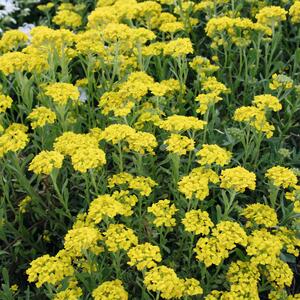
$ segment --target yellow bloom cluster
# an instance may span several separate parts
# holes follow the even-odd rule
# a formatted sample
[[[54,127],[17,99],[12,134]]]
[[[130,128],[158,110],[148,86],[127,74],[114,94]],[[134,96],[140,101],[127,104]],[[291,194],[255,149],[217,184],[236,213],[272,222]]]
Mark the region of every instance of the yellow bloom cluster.
[[[276,74],[276,73],[272,75],[272,81],[269,85],[269,88],[272,90],[284,89],[285,90],[291,89],[293,86],[293,80],[289,77],[283,74]]]
[[[278,220],[277,215],[275,210],[267,205],[257,203],[249,205],[245,208],[244,208],[240,215],[244,216],[247,220],[246,227],[251,227],[257,225],[263,225],[266,227],[274,227],[278,224]]]
[[[198,95],[195,99],[196,101],[200,103],[200,105],[198,109],[197,110],[198,113],[202,114],[202,115],[206,113],[210,105],[213,105],[218,102],[222,100],[221,94],[224,94],[229,93],[229,89],[222,83],[218,81],[215,77],[211,76],[204,78],[204,80],[202,80],[202,91],[206,92]]]
[[[83,293],[82,294],[82,289],[78,287],[71,287],[73,288],[68,288],[65,290],[57,293],[53,299],[54,300],[77,300],[81,297]]]
[[[208,58],[200,56],[195,56],[191,62],[189,64],[192,69],[196,71],[198,75],[202,78],[206,77],[217,71],[219,68],[219,66],[213,65]]]
[[[165,55],[169,55],[175,58],[182,57],[183,55],[183,57],[194,52],[192,44],[189,38],[178,38],[178,39],[170,41],[171,42],[166,43],[163,49],[163,54]]]
[[[280,166],[276,166],[267,170],[266,174],[265,175],[275,186],[280,187],[282,186],[283,188],[294,187],[297,183],[297,177],[293,171],[287,168]]]
[[[38,127],[42,127],[46,125],[47,124],[53,124],[56,120],[56,114],[50,109],[46,107],[42,106],[34,109],[32,111],[28,116],[27,118],[31,121],[31,127],[34,129]]]
[[[280,239],[280,238],[272,234],[265,229],[259,229],[261,230],[256,230],[252,232],[248,239],[248,244],[246,250],[248,255],[251,256],[251,261],[257,265],[270,265],[274,264],[279,255],[282,248],[283,244]]]
[[[62,27],[63,28],[76,28],[82,25],[82,20],[81,16],[77,13],[69,10],[61,10],[57,12],[57,14],[53,17],[52,22]]]
[[[61,105],[66,105],[68,101],[69,100],[73,100],[71,101],[77,102],[79,99],[80,94],[78,88],[68,83],[56,82],[58,83],[52,83],[45,87],[45,95],[49,96],[56,104]]]
[[[25,45],[26,44],[28,40],[28,36],[24,33],[18,30],[9,30],[5,32],[0,40],[0,51],[6,53],[4,52],[8,52],[16,50],[21,46]]]
[[[154,148],[157,147],[157,143],[156,139],[154,135],[146,132],[138,131],[131,127],[127,125],[123,124],[114,124],[105,128],[101,135],[101,138],[114,145],[122,143],[123,150],[136,152],[141,154],[145,154],[147,152],[153,155],[154,153]]]
[[[19,209],[19,210],[21,213],[25,213],[27,210],[28,205],[30,204],[32,200],[30,196],[27,196],[21,200],[18,205]]]
[[[160,252],[159,246],[155,246],[147,242],[147,243],[137,245],[137,246],[131,248],[127,253],[128,256],[130,260],[127,264],[131,266],[136,266],[139,271],[145,270],[146,269],[150,269],[156,266],[162,259]]]
[[[164,144],[167,145],[167,151],[174,153],[180,156],[183,155],[184,155],[188,152],[194,150],[195,146],[195,142],[193,139],[177,134],[171,134],[171,135],[168,139],[164,141]]]
[[[75,228],[69,230],[66,235],[64,239],[64,248],[68,256],[72,258],[79,257],[83,256],[86,251],[89,251],[95,254],[98,254],[103,251],[103,247],[99,246],[99,241],[103,240],[103,237],[98,229],[92,226],[87,226],[83,227]]]
[[[111,281],[107,281],[101,284],[94,290],[93,289],[92,295],[94,300],[118,300],[127,300],[128,298],[128,294],[124,288],[122,283],[119,279]]]
[[[291,22],[295,24],[300,23],[300,1],[295,1],[292,6],[291,6],[289,10],[289,14],[291,17]]]
[[[28,171],[32,171],[36,174],[40,174],[49,175],[53,170],[54,169],[59,169],[63,166],[62,165],[64,158],[64,156],[60,153],[56,151],[41,151],[39,154],[34,157],[29,166]]]
[[[272,110],[276,112],[282,109],[282,106],[278,98],[269,94],[265,94],[263,95],[259,95],[255,96],[253,101],[251,102],[258,108],[262,110],[267,109],[268,109]]]
[[[0,94],[0,113],[4,113],[8,108],[10,108],[13,102],[12,98],[9,96],[5,96],[7,95]]]
[[[161,200],[156,203],[152,204],[151,206],[147,208],[147,211],[151,213],[155,216],[155,218],[153,222],[157,227],[165,226],[166,227],[172,227],[176,225],[176,220],[173,216],[178,210],[174,204],[173,203],[172,205],[170,200],[164,199],[166,200]]]
[[[180,279],[177,275],[174,270],[165,266],[159,266],[153,268],[145,273],[144,283],[148,290],[152,291],[159,292],[162,298],[165,299],[180,298],[184,296],[188,296],[199,295],[203,293],[202,289],[199,282],[195,279],[191,278],[192,279]]]
[[[249,172],[249,171],[242,167],[239,166],[234,168],[224,170],[223,169],[220,177],[221,181],[220,187],[222,188],[229,189],[233,190],[237,192],[245,192],[246,187],[247,188],[251,190],[255,190],[256,186],[256,176],[253,172]]]
[[[204,263],[206,267],[213,265],[211,264],[218,265],[222,262],[222,260],[228,257],[230,253],[229,251],[233,250],[236,246],[238,244],[245,246],[247,245],[247,237],[246,233],[242,227],[238,223],[230,221],[222,221],[213,228],[212,231],[211,237],[201,237],[198,241],[193,251],[197,253],[196,258],[200,261]]]
[[[43,284],[48,283],[55,285],[59,284],[61,280],[68,276],[72,276],[74,273],[74,269],[71,264],[71,260],[69,256],[64,252],[66,251],[62,250],[55,256],[51,256],[47,254],[40,257],[36,259],[30,263],[30,267],[25,271],[28,276],[28,282],[36,282],[36,287],[41,287]]]
[[[8,127],[0,137],[0,158],[4,156],[7,153],[11,151],[14,152],[20,151],[20,150],[24,149],[29,141],[29,137],[26,133],[27,129],[27,127],[22,124],[14,123]]]
[[[259,108],[254,106],[243,106],[241,107],[236,109],[234,113],[233,119],[236,121],[241,122],[245,122],[249,123],[250,126],[254,127],[257,131],[265,133],[267,138],[271,138],[273,136],[273,132],[275,129],[274,125],[269,124],[266,118],[265,112]]]
[[[104,234],[104,240],[105,244],[110,252],[116,252],[122,249],[127,251],[128,250],[133,246],[137,245],[138,243],[138,239],[133,230],[129,228],[122,224],[110,224],[107,229],[103,234]]]
[[[278,6],[267,6],[263,8],[262,8],[255,16],[258,22],[261,24],[272,27],[275,27],[279,25],[281,21],[285,21],[287,12],[282,8]]]
[[[231,18],[227,16],[221,16],[212,18],[207,22],[205,30],[208,37],[210,37],[213,41],[212,48],[217,48],[218,46],[222,46],[226,47],[228,44],[228,40],[237,46],[243,48],[248,46],[251,42],[253,34],[271,35],[269,28],[262,26],[267,24],[253,23],[250,19],[246,18]]]
[[[72,132],[65,132],[60,137],[56,138],[54,145],[54,149],[62,154],[71,156],[72,166],[73,164],[74,169],[82,173],[86,173],[90,169],[98,168],[103,166],[106,162],[105,154],[104,151],[98,148],[98,139],[92,134],[76,134]]]
[[[206,211],[198,210],[191,210],[187,212],[186,211],[185,216],[182,220],[182,222],[185,228],[185,231],[190,232],[196,235],[207,235],[210,233],[210,229],[214,226],[214,224],[211,220],[208,213]]]
[[[230,160],[231,160],[232,154],[231,152],[218,146],[219,145],[212,145],[204,144],[201,149],[197,152],[197,157],[201,157],[200,158],[197,162],[201,165],[211,165],[215,163],[216,164],[220,166],[225,166],[223,165],[229,164]]]
[[[194,131],[203,129],[206,124],[206,122],[195,117],[189,116],[176,115],[172,115],[166,119],[161,121],[159,125],[159,127],[167,131],[172,132],[180,132],[184,131],[195,130]]]
[[[140,176],[134,176],[131,174],[124,172],[112,176],[112,177],[108,178],[108,187],[112,188],[117,185],[118,186],[126,185],[126,189],[127,188],[138,191],[142,196],[149,196],[152,191],[152,188],[156,186],[157,184],[155,181],[148,177]]]
[[[113,218],[118,214],[122,215],[129,216],[133,213],[131,209],[136,204],[138,200],[135,195],[130,195],[128,191],[124,191],[118,192],[117,191],[110,195],[107,194],[98,196],[96,199],[91,202],[88,213],[87,218],[88,221],[91,221],[96,224],[100,223],[105,217]]]
[[[199,200],[204,200],[209,194],[209,184],[210,182],[215,184],[219,182],[219,178],[217,174],[213,170],[203,168],[202,166],[198,168],[194,168],[189,175],[182,177],[178,184],[178,190],[185,195],[186,199],[191,199],[194,197]]]

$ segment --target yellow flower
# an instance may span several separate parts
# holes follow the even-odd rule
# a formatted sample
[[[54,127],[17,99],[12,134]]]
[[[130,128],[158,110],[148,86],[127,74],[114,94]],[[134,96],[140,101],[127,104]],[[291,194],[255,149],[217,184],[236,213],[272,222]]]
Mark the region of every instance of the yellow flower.
[[[234,168],[223,170],[222,171],[220,178],[221,179],[221,183],[220,187],[223,188],[227,189],[231,189],[237,192],[245,192],[246,187],[247,188],[251,190],[255,190],[256,186],[256,176],[253,172],[249,172],[249,171],[242,167],[239,166]]]
[[[55,122],[56,118],[56,114],[50,109],[42,106],[43,107],[38,107],[32,110],[32,112],[28,115],[27,119],[31,120],[31,127],[34,129],[38,127],[42,127],[46,125],[47,124],[52,124]]]
[[[4,113],[8,108],[10,108],[13,102],[12,98],[10,96],[6,96],[2,94],[0,94],[0,113]]]
[[[173,115],[167,118],[167,119],[160,122],[159,127],[167,131],[174,132],[179,132],[191,130],[199,130],[203,129],[206,124],[206,122],[198,119],[198,118],[190,116],[177,115]]]
[[[79,100],[80,93],[77,87],[72,85],[73,84],[59,82],[57,83],[52,83],[45,87],[45,95],[49,96],[56,104],[61,105],[66,105],[69,99],[75,102]]]
[[[155,267],[162,259],[160,252],[160,250],[158,246],[151,245],[150,243],[144,243],[131,248],[127,253],[128,256],[130,260],[127,265],[138,267],[136,268],[141,271],[145,269],[149,269]]]
[[[241,213],[241,215],[245,217],[247,221],[246,227],[251,227],[257,225],[263,225],[267,227],[274,227],[277,225],[278,221],[277,215],[275,210],[267,205],[256,203],[257,204],[252,204],[243,209]]]
[[[71,264],[71,258],[66,254],[65,250],[61,250],[63,251],[58,252],[56,256],[51,256],[47,254],[40,257],[36,259],[30,263],[30,267],[25,271],[28,276],[28,282],[36,282],[36,285],[39,289],[43,284],[48,283],[54,285],[58,284],[66,277],[74,275],[74,269]]]
[[[98,255],[99,253],[103,251],[103,247],[98,245],[103,238],[99,230],[92,226],[86,226],[84,227],[74,228],[69,230],[66,235],[64,239],[64,248],[66,251],[68,256],[72,257],[72,258],[84,256],[87,250],[91,252]]]
[[[258,107],[258,108],[263,110],[267,108],[272,110],[276,112],[282,109],[282,106],[278,98],[269,94],[265,94],[263,95],[259,95],[255,96],[253,101],[252,103]]]
[[[279,75],[275,73],[275,74],[272,75],[272,81],[269,85],[269,88],[272,90],[285,89],[287,90],[292,88],[294,83],[292,79],[289,77],[283,74],[279,74]]]
[[[155,218],[153,222],[157,227],[164,226],[168,227],[172,227],[176,225],[176,219],[172,217],[178,210],[174,204],[170,204],[171,202],[172,201],[165,199],[167,200],[161,200],[156,203],[152,204],[153,205],[149,207],[148,206],[147,211],[151,213],[155,216]]]
[[[56,151],[41,151],[38,155],[37,154],[31,162],[28,169],[30,171],[32,171],[36,174],[41,174],[50,175],[54,168],[55,169],[60,169],[62,166],[63,161],[64,157],[63,155]]]
[[[164,299],[181,298],[183,294],[185,288],[184,284],[184,280],[178,278],[174,270],[165,266],[157,266],[146,272],[144,279],[144,283],[146,287],[149,291],[159,292],[162,298]]]
[[[185,57],[185,56],[194,52],[192,44],[190,39],[188,38],[178,38],[178,39],[168,42],[164,45],[163,52],[164,55],[169,55],[175,58],[182,57],[182,56]]]
[[[186,176],[182,177],[178,184],[178,190],[185,195],[186,199],[192,199],[193,196],[197,199],[201,201],[205,199],[209,194],[209,184],[210,182],[215,184],[219,182],[218,176],[213,170],[202,168],[204,167],[200,167],[192,170],[190,174]]]
[[[214,224],[211,220],[208,213],[206,211],[198,210],[189,210],[191,211],[185,213],[185,217],[182,219],[182,223],[183,223],[185,227],[185,231],[190,232],[197,235],[201,234],[202,235],[207,235],[210,233],[210,229],[214,226]]]
[[[24,33],[18,30],[7,30],[9,31],[5,31],[0,41],[0,51],[3,52],[7,52],[15,50],[22,46],[26,44],[28,40],[28,36]]]
[[[283,244],[280,239],[280,238],[272,234],[265,229],[259,229],[261,230],[256,230],[252,232],[248,239],[248,245],[246,249],[247,255],[251,256],[251,260],[254,264],[259,265],[271,265],[276,263],[276,260],[280,254]]]
[[[80,146],[71,156],[71,158],[72,164],[75,170],[80,172],[82,173],[86,173],[89,169],[93,169],[101,167],[105,164],[106,164],[106,159],[104,151],[98,148],[91,147],[87,147],[83,146],[82,149]]]
[[[168,139],[164,141],[164,144],[167,145],[167,151],[174,153],[180,156],[183,155],[184,155],[188,152],[194,150],[195,146],[195,143],[193,139],[177,134],[171,134],[171,135]]]
[[[52,22],[64,28],[76,28],[82,25],[82,19],[80,15],[72,11],[68,10],[61,10],[56,13],[57,14],[53,17]]]
[[[272,26],[276,27],[281,21],[285,21],[287,12],[282,8],[278,6],[267,6],[263,8],[262,8],[255,16],[258,22],[264,25],[272,27]]]
[[[293,171],[287,168],[280,166],[275,166],[269,169],[268,169],[265,175],[275,186],[280,187],[282,186],[284,188],[292,187],[296,186],[297,182],[297,177]]]
[[[230,161],[232,156],[232,153],[222,148],[217,145],[212,145],[204,144],[201,150],[197,153],[197,157],[200,157],[200,160],[198,160],[198,163],[202,165],[210,165],[214,163],[220,166],[225,166],[223,165],[229,164]]]
[[[289,14],[291,17],[291,22],[294,24],[300,23],[300,1],[295,1],[291,6],[289,10]]]
[[[133,246],[138,244],[138,239],[133,230],[129,228],[122,224],[110,224],[108,228],[104,233],[104,240],[109,252],[116,252],[122,249],[126,251],[130,249]]]
[[[127,300],[128,298],[128,294],[124,288],[123,285],[121,281],[117,279],[112,281],[107,281],[98,286],[94,291],[93,289],[92,295],[94,300]]]

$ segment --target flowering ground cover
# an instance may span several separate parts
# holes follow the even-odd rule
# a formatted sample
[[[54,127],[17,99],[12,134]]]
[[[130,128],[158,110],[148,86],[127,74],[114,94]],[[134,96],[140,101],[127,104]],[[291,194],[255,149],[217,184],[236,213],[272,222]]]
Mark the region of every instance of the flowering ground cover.
[[[30,26],[17,21],[3,31],[0,41],[0,226],[1,300],[26,299],[82,300],[171,299],[245,300],[265,299],[278,300],[300,299],[299,256],[300,168],[300,0],[232,0],[196,1],[173,0],[140,1],[134,0],[65,1],[30,2]]]

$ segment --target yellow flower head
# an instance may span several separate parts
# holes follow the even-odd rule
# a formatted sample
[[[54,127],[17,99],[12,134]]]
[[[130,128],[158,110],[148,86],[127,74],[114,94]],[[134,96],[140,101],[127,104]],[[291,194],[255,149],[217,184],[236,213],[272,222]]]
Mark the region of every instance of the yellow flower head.
[[[42,106],[43,107],[38,107],[32,110],[32,111],[28,116],[27,118],[31,121],[31,127],[34,129],[38,127],[42,127],[46,125],[47,124],[52,124],[55,122],[56,118],[56,114],[50,109]]]
[[[223,166],[229,163],[231,159],[232,155],[232,153],[222,148],[217,145],[212,145],[204,144],[201,150],[197,153],[197,157],[200,157],[200,160],[198,160],[198,163],[202,165],[210,165],[215,163],[216,165]]]
[[[119,280],[114,280],[112,281],[107,281],[98,286],[92,293],[92,295],[94,300],[128,300],[128,294],[124,288],[122,282]]]

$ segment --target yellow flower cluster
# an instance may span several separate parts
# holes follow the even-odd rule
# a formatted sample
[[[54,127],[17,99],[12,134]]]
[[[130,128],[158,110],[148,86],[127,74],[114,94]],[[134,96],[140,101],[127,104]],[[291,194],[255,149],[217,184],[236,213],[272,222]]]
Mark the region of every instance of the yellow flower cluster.
[[[91,221],[96,224],[100,223],[104,218],[113,218],[118,214],[122,215],[129,216],[133,213],[132,209],[138,201],[137,197],[134,195],[130,195],[128,191],[123,191],[119,192],[117,191],[110,195],[107,194],[99,196],[91,202],[88,213],[87,217],[87,221]]]
[[[287,90],[291,89],[293,86],[293,80],[289,77],[283,74],[276,74],[276,73],[272,75],[272,81],[269,85],[269,88],[272,90],[276,90],[280,89]]]
[[[19,210],[21,213],[25,213],[27,210],[28,205],[30,204],[32,200],[30,196],[27,196],[21,200],[18,205],[19,209]]]
[[[164,143],[167,147],[167,151],[174,153],[180,156],[183,155],[184,155],[188,152],[194,150],[195,146],[195,142],[193,139],[177,134],[171,134],[171,135]]]
[[[170,41],[171,42],[166,43],[163,49],[163,54],[171,56],[175,58],[181,57],[185,57],[186,55],[191,54],[194,52],[192,44],[190,39],[188,38],[178,38],[178,39]]]
[[[207,235],[210,233],[210,229],[214,226],[214,224],[211,220],[208,213],[206,211],[198,210],[191,210],[187,212],[186,211],[185,216],[182,220],[182,222],[185,228],[185,231],[190,232],[196,235]]]
[[[178,190],[185,195],[186,198],[191,200],[194,197],[199,200],[204,200],[209,194],[209,183],[213,183],[215,184],[219,182],[219,178],[217,174],[213,170],[203,168],[202,166],[198,168],[194,168],[189,175],[182,177],[178,184]]]
[[[128,294],[124,288],[122,283],[121,281],[117,279],[118,280],[108,281],[104,282],[98,286],[94,291],[93,289],[92,295],[94,300],[114,300],[112,299],[119,300],[128,300]]]
[[[138,243],[138,239],[133,230],[129,228],[122,224],[110,224],[107,229],[103,234],[104,234],[104,240],[105,244],[110,252],[116,252],[122,249],[127,251],[128,250],[133,246],[137,245]]]
[[[17,50],[19,47],[23,46],[27,43],[28,39],[28,36],[24,33],[18,30],[7,30],[9,31],[5,31],[1,39],[0,40],[0,51],[4,53]]]
[[[300,23],[300,1],[295,1],[292,6],[291,6],[289,10],[289,14],[291,17],[291,22],[295,24]]]
[[[282,186],[284,188],[292,187],[296,186],[297,182],[297,177],[293,171],[287,168],[280,166],[276,166],[269,169],[268,169],[265,175],[275,186],[280,187]]]
[[[211,237],[201,237],[198,241],[194,250],[196,253],[196,258],[200,261],[204,263],[207,268],[213,264],[218,265],[221,263],[223,259],[229,257],[230,253],[229,251],[233,250],[236,246],[238,244],[245,246],[247,245],[247,235],[243,228],[239,224],[235,222],[229,221],[222,221],[215,226],[212,230]]]
[[[29,138],[27,134],[26,135],[27,127],[22,124],[17,123],[13,123],[8,127],[0,137],[0,158],[1,158],[7,153],[11,151],[13,152],[17,152],[25,148],[28,142],[29,142]]]
[[[161,121],[159,125],[159,127],[167,131],[172,132],[193,131],[195,131],[203,129],[206,124],[206,122],[195,117],[189,116],[176,115],[172,115],[166,119]]]
[[[165,226],[166,227],[172,227],[176,225],[176,220],[173,216],[178,210],[174,204],[173,203],[172,205],[170,200],[164,199],[166,200],[161,200],[156,203],[152,204],[153,205],[149,207],[148,206],[147,211],[151,213],[155,216],[155,218],[153,222],[157,227]]]
[[[209,107],[210,106],[222,100],[221,94],[224,94],[229,93],[229,89],[222,83],[218,81],[215,77],[211,76],[205,78],[202,82],[202,88],[201,88],[204,93],[199,94],[195,99],[200,105],[198,109],[197,110],[198,113],[202,114],[202,115],[206,113]]]
[[[255,16],[258,22],[261,24],[272,27],[275,27],[279,25],[281,21],[285,21],[287,12],[282,8],[278,6],[267,6],[263,8],[262,8]]]
[[[254,34],[270,35],[271,33],[269,29],[265,26],[266,24],[257,23],[253,23],[250,19],[246,18],[233,18],[226,16],[222,16],[220,17],[213,17],[207,22],[205,30],[208,37],[210,37],[213,41],[212,48],[217,48],[218,46],[222,46],[227,47],[229,41],[239,47],[244,48],[251,44],[252,38]]]
[[[246,227],[250,227],[258,225],[262,225],[266,227],[274,227],[278,224],[278,220],[277,215],[275,210],[267,205],[257,203],[249,205],[245,208],[244,208],[240,215],[244,216],[247,220]]]
[[[67,104],[68,100],[73,100],[71,101],[77,102],[79,99],[80,94],[78,88],[68,83],[56,82],[58,83],[52,83],[45,87],[45,95],[49,96],[54,102],[55,103],[62,106]]]
[[[82,19],[81,17],[78,13],[68,10],[61,10],[57,12],[57,14],[53,17],[52,21],[56,24],[63,28],[76,28],[82,25]]]
[[[153,268],[149,271],[146,272],[144,280],[145,285],[149,291],[154,291],[160,293],[161,297],[164,299],[180,298],[186,296],[201,295],[203,291],[198,280],[192,278],[190,279],[180,279],[177,275],[174,270],[165,266],[159,266]]]
[[[155,246],[147,242],[147,243],[137,245],[137,246],[131,248],[127,253],[128,256],[130,260],[128,263],[129,266],[136,266],[139,271],[145,270],[146,269],[150,269],[156,266],[162,259],[160,252],[159,246]]]
[[[86,227],[81,227],[70,229],[67,233],[64,239],[64,248],[68,256],[74,259],[74,258],[83,256],[86,251],[89,251],[95,254],[98,254],[103,251],[103,247],[99,246],[99,241],[103,240],[103,237],[98,229],[92,226],[84,226]]]
[[[105,128],[101,135],[101,138],[114,145],[122,143],[123,150],[136,152],[141,154],[145,154],[147,152],[154,155],[154,148],[158,146],[156,139],[154,135],[150,133],[139,131],[137,131],[133,128],[127,125],[123,124],[114,124]]]
[[[31,127],[34,129],[38,127],[42,127],[46,125],[47,124],[53,124],[56,120],[56,114],[50,109],[46,107],[42,106],[34,109],[32,111],[28,116],[27,118],[31,121]]]
[[[59,169],[63,166],[62,165],[64,158],[64,156],[60,153],[56,151],[41,151],[39,154],[34,157],[29,166],[28,171],[32,171],[36,174],[42,174],[47,175],[51,174],[54,169]]]
[[[257,108],[262,110],[267,109],[268,109],[272,110],[276,112],[282,109],[282,106],[278,98],[269,94],[265,94],[263,95],[259,95],[255,96],[253,101],[252,102]]]
[[[108,178],[108,187],[112,188],[115,186],[121,186],[125,184],[126,188],[138,191],[142,196],[149,196],[152,191],[152,188],[156,186],[157,184],[155,181],[148,177],[140,176],[134,176],[131,174],[124,172],[112,176],[112,177]]]
[[[74,169],[82,173],[86,173],[90,169],[98,168],[103,166],[106,162],[105,154],[104,151],[98,148],[98,139],[91,134],[76,134],[72,132],[64,132],[60,137],[56,138],[54,145],[54,149],[62,154],[71,156],[71,159]]]
[[[242,167],[238,166],[238,167],[222,170],[221,177],[220,175],[221,182],[220,187],[222,188],[229,189],[233,190],[237,192],[245,192],[246,187],[247,188],[251,190],[255,190],[256,186],[256,176],[253,172],[249,172],[249,171]]]
[[[0,113],[4,113],[8,108],[10,108],[13,102],[12,98],[9,96],[5,96],[7,95],[0,94]]]
[[[47,254],[40,257],[36,259],[30,263],[30,267],[25,271],[28,276],[28,282],[36,282],[36,287],[41,287],[43,284],[48,283],[55,285],[59,284],[61,280],[62,280],[66,277],[74,275],[74,269],[71,264],[71,260],[69,256],[68,257],[63,249],[62,251],[58,252],[56,256],[51,256]]]
[[[232,153],[222,148],[217,145],[212,145],[204,144],[201,149],[197,152],[197,157],[201,158],[197,161],[200,165],[211,165],[215,163],[216,165],[223,166],[230,163],[231,157],[232,157]]]
[[[191,62],[189,64],[192,69],[196,71],[198,75],[202,78],[207,77],[218,70],[219,68],[219,66],[213,65],[208,58],[200,56],[195,56]]]

